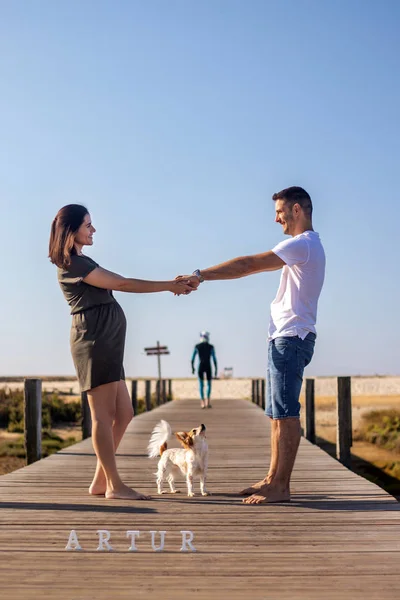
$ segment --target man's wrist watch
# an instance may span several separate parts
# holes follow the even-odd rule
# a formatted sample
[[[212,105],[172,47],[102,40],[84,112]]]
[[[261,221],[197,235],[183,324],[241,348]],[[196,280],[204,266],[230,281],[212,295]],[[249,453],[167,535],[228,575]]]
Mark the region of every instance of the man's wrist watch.
[[[204,282],[204,278],[201,275],[201,273],[199,269],[196,269],[192,274],[198,277],[200,283]]]

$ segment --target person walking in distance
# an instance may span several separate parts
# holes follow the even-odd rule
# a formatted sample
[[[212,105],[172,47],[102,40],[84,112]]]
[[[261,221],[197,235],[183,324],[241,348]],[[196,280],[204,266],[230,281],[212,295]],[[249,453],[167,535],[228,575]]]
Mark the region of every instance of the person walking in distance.
[[[279,243],[269,251],[260,254],[235,258],[224,263],[202,270],[197,269],[191,276],[178,276],[178,280],[188,279],[197,286],[204,281],[234,279],[265,271],[282,270],[279,287],[271,306],[268,340],[267,390],[266,413],[271,418],[271,459],[268,472],[263,479],[239,493],[250,496],[244,499],[244,503],[255,504],[267,502],[280,502],[290,500],[290,481],[301,437],[299,396],[301,389],[304,369],[310,362],[313,356],[316,337],[317,306],[325,275],[325,253],[318,233],[314,231],[312,223],[313,204],[309,195],[302,187],[292,186],[271,196],[275,204],[275,222],[282,226],[284,234],[291,237]]]
[[[211,408],[210,400],[212,384],[212,373],[211,360],[213,361],[215,370],[215,379],[218,372],[217,367],[217,361],[214,346],[209,343],[209,332],[203,331],[200,335],[200,343],[197,344],[194,349],[191,361],[192,371],[193,375],[195,372],[195,360],[197,355],[199,359],[198,374],[201,408]],[[204,397],[204,375],[207,379],[207,387],[206,400]]]

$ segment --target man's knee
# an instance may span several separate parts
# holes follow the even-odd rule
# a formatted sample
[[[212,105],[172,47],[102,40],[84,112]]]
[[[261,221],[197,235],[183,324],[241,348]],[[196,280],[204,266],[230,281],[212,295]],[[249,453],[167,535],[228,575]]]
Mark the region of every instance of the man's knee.
[[[285,417],[287,418],[275,419],[278,430],[280,432],[284,435],[286,433],[293,434],[301,432],[300,418],[296,417]]]

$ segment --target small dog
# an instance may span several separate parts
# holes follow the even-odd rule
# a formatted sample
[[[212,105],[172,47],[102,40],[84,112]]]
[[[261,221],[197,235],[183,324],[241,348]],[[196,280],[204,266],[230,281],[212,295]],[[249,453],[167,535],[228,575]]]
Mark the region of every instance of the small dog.
[[[157,482],[158,494],[162,494],[162,485],[165,477],[169,484],[171,493],[178,493],[174,485],[175,476],[180,470],[186,478],[188,495],[190,497],[194,497],[193,484],[193,478],[195,474],[200,474],[200,491],[203,496],[210,495],[206,489],[206,479],[208,464],[208,446],[205,434],[206,428],[204,423],[188,432],[177,432],[175,435],[184,448],[167,449],[167,441],[172,435],[172,431],[170,426],[165,420],[161,420],[153,430],[148,447],[148,454],[150,458],[161,457],[158,463]]]

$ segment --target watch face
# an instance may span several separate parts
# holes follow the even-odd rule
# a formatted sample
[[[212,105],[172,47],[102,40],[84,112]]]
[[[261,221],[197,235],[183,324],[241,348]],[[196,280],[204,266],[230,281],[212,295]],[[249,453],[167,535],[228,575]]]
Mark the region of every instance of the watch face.
[[[201,276],[200,271],[201,270],[197,269],[193,272],[193,275],[197,276],[199,279],[199,280],[201,284],[204,280],[205,279]]]

